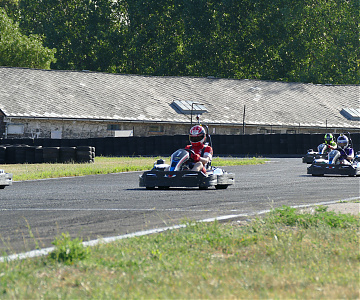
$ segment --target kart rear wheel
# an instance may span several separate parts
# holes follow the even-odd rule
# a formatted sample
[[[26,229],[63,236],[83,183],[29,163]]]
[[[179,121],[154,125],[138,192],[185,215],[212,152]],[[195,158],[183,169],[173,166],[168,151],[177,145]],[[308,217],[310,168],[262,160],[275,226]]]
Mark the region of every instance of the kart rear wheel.
[[[5,189],[5,185],[1,185],[0,188],[1,189]]]
[[[224,184],[219,184],[214,186],[216,187],[214,188],[219,189],[227,189],[228,185]]]

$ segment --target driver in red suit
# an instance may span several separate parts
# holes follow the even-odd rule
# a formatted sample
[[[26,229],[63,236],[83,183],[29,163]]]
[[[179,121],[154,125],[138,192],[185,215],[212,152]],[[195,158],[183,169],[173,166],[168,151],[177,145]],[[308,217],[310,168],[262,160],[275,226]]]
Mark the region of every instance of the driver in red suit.
[[[206,132],[204,128],[200,125],[195,125],[190,130],[189,138],[191,145],[187,145],[185,148],[193,151],[194,153],[190,152],[190,157],[194,163],[190,163],[190,167],[192,171],[202,171],[205,175],[207,166],[211,161],[213,154],[213,149],[207,144],[205,144],[206,136]]]

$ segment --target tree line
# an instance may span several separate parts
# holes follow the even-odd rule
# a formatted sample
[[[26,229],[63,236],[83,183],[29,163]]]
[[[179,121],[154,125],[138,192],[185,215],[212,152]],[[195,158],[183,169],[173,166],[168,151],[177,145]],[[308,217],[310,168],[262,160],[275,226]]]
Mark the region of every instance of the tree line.
[[[211,76],[225,78],[241,78],[282,81],[342,84],[360,84],[359,0],[150,0],[0,0],[0,64],[4,65],[74,70],[85,70],[134,74],[181,76]],[[13,53],[18,46],[18,54]]]

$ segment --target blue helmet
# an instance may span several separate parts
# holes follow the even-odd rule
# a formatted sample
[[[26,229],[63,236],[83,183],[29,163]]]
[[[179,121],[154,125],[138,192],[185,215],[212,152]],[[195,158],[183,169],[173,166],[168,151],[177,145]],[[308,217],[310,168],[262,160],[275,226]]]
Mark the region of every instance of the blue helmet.
[[[342,149],[346,149],[349,145],[349,141],[348,137],[344,135],[340,135],[337,140],[337,145]]]

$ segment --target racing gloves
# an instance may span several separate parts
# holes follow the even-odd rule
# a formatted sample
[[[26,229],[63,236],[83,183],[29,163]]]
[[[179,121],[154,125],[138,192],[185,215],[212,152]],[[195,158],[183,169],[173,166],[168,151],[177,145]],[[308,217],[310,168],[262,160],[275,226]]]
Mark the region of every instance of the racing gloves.
[[[199,154],[191,153],[191,155],[190,156],[193,161],[196,162],[200,161],[200,155]]]

